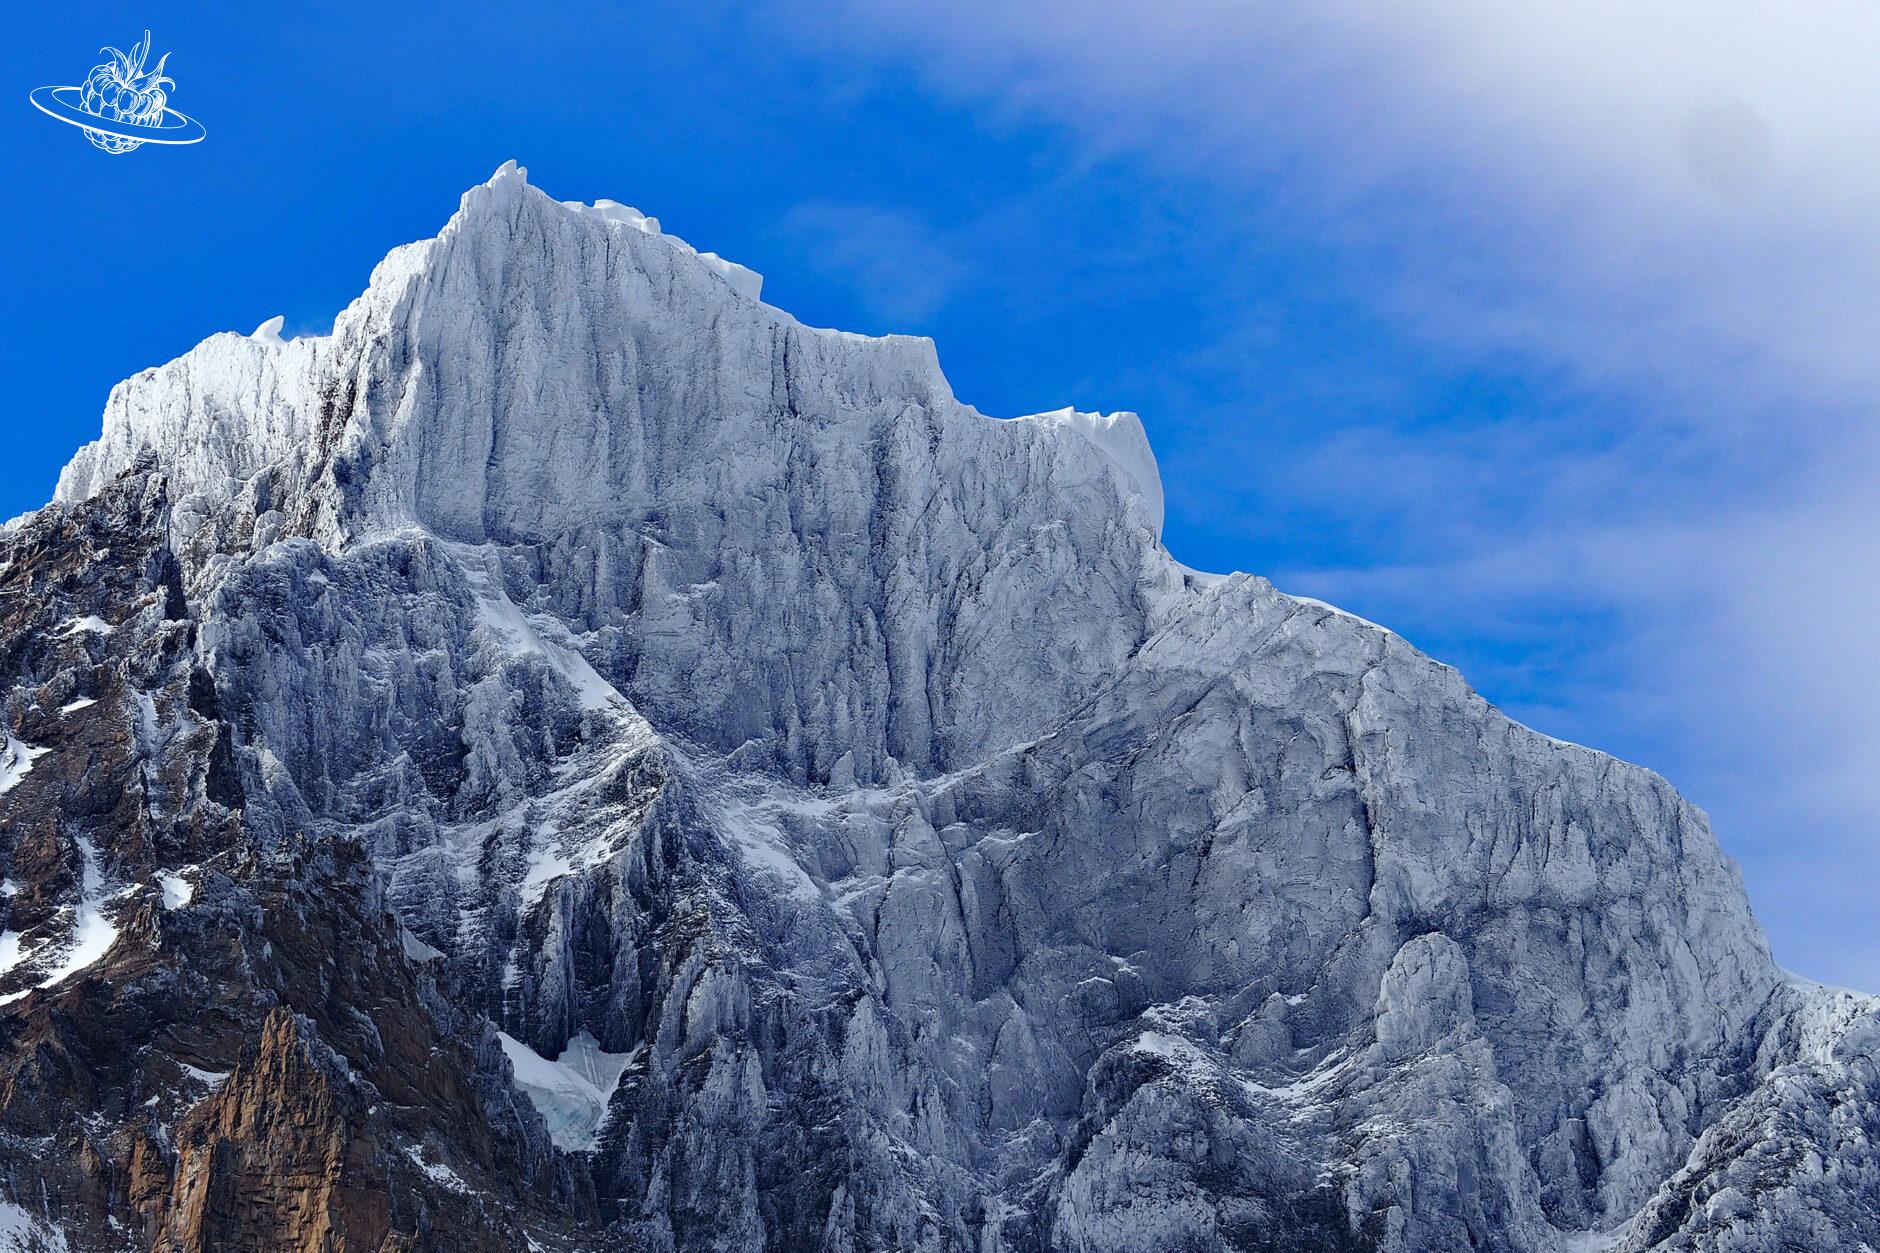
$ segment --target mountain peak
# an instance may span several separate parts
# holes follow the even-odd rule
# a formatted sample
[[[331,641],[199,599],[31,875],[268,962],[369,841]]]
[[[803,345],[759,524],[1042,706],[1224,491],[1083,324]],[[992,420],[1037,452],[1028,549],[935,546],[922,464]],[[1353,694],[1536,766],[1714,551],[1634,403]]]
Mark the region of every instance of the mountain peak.
[[[296,493],[329,493],[336,458],[349,462],[348,497],[327,510],[330,523],[354,534],[416,524],[468,536],[501,521],[530,529],[575,527],[591,508],[615,510],[651,461],[704,447],[750,453],[804,423],[797,437],[867,440],[866,426],[922,414],[974,443],[992,438],[991,423],[955,401],[929,339],[814,330],[760,301],[761,276],[663,232],[657,219],[614,201],[557,202],[529,184],[512,161],[470,192],[438,237],[396,249],[375,270],[369,291],[340,315],[330,336],[296,339],[289,354],[256,354],[254,346],[279,346],[278,327],[266,324],[245,341],[220,336],[114,390],[101,440],[80,452],[61,478],[60,500],[83,500],[148,449],[184,494],[218,498],[239,492],[266,468]],[[1160,486],[1139,420],[1057,416],[1029,427],[1101,452],[1119,500],[1137,499],[1151,533],[1161,526]],[[638,425],[633,412],[648,388],[671,391],[688,416],[682,425]],[[491,499],[489,487],[521,486],[522,496]]]
[[[1252,576],[1198,577],[1161,546],[1162,484],[1137,416],[1063,411],[995,421],[956,400],[927,340],[813,330],[759,300],[755,274],[693,250],[626,205],[552,201],[511,164],[473,189],[438,237],[394,250],[326,337],[224,334],[113,389],[102,435],[66,468],[58,504],[0,530],[0,675],[13,768],[0,776],[0,1017],[0,1139],[46,1147],[12,1159],[14,1195],[58,1199],[76,1249],[119,1248],[130,1225],[230,1247],[273,1247],[300,1224],[357,1247],[766,1249],[1081,1250],[1252,1247],[1517,1250],[1677,1247],[1727,1253],[1880,1240],[1876,1003],[1782,977],[1706,820],[1657,775],[1519,727],[1406,640]]]

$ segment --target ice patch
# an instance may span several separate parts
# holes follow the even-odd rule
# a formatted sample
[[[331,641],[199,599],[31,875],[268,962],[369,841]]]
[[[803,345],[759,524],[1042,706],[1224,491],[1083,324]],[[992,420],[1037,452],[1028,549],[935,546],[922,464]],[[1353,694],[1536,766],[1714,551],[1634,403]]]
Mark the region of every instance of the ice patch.
[[[4,795],[17,785],[31,769],[35,760],[50,750],[25,744],[9,734],[0,750],[0,795]]]
[[[443,958],[442,952],[423,941],[406,928],[401,927],[401,942],[403,951],[408,960],[420,963]]]
[[[59,713],[63,715],[72,713],[90,707],[96,703],[95,698],[81,697],[60,707]]]
[[[187,906],[193,898],[195,886],[180,875],[165,872],[158,875],[162,893],[162,902],[164,910],[175,910]]]
[[[515,1081],[543,1117],[554,1143],[566,1151],[592,1151],[606,1115],[608,1103],[624,1070],[641,1053],[643,1046],[630,1053],[613,1054],[602,1051],[594,1037],[585,1031],[571,1038],[557,1060],[546,1059],[520,1040],[499,1031],[498,1037],[514,1071]]]

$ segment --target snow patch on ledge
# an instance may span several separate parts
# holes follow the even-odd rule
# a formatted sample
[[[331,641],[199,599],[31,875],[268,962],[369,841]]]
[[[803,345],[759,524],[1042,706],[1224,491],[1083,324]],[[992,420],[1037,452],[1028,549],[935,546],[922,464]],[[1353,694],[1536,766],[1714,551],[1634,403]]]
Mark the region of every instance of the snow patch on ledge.
[[[82,836],[75,839],[81,858],[81,895],[69,950],[60,964],[38,986],[48,989],[92,965],[106,954],[117,938],[118,928],[104,915],[105,892],[101,861],[93,842]]]
[[[746,864],[753,869],[774,876],[794,899],[810,901],[820,900],[822,892],[797,861],[779,824],[761,805],[733,802],[728,802],[719,807],[720,829],[732,842]]]
[[[179,874],[165,872],[159,874],[158,878],[162,894],[162,906],[167,911],[172,911],[186,907],[193,899],[195,888],[193,884]]]
[[[1583,745],[1556,737],[1540,731],[1528,725],[1509,718],[1509,722],[1520,729],[1541,739],[1558,748],[1569,749],[1578,749],[1586,751],[1597,751],[1588,749]]]
[[[562,201],[564,207],[607,224],[632,229],[651,236],[659,236],[663,234],[658,218],[644,214],[635,208],[610,199],[598,199],[591,204],[578,201]]]
[[[425,1158],[422,1149],[415,1145],[406,1147],[405,1152],[410,1161],[431,1180],[460,1195],[472,1195],[472,1188],[449,1164],[428,1162]]]
[[[119,929],[105,914],[104,908],[110,898],[106,893],[102,862],[91,839],[81,836],[74,839],[81,858],[80,896],[71,934],[64,942],[64,956],[33,987],[0,996],[0,1005],[23,999],[30,991],[51,988],[91,966],[107,954],[118,937]],[[57,946],[50,943],[34,950],[32,956]],[[14,943],[14,961],[20,960],[16,939]]]
[[[465,577],[475,594],[479,630],[511,656],[538,656],[570,686],[581,710],[591,712],[621,708],[627,704],[623,696],[597,672],[567,636],[565,628],[546,615],[539,618],[525,613],[503,591],[500,569],[488,563],[485,555],[467,546],[451,546],[463,564]],[[552,639],[545,632],[564,636],[562,640]]]
[[[575,864],[557,842],[558,832],[551,829],[544,832],[545,842],[531,850],[526,874],[517,889],[525,912],[533,908],[546,893],[550,884],[574,872]]]
[[[1316,598],[1288,593],[1281,593],[1289,599],[1302,604],[1328,611],[1333,614],[1352,620],[1368,628],[1393,636],[1397,634],[1389,628],[1351,612]]]
[[[10,1201],[0,1201],[0,1253],[67,1253],[70,1247],[66,1237],[60,1229],[34,1215],[20,1205]]]
[[[1777,974],[1788,984],[1808,992],[1829,996],[1843,996],[1859,998],[1863,1000],[1879,999],[1873,994],[1842,986],[1826,984],[1778,966]]]
[[[30,950],[23,949],[21,933],[11,930],[0,932],[0,974],[5,974],[30,955]]]
[[[602,1051],[594,1037],[585,1031],[572,1037],[556,1060],[545,1059],[525,1043],[503,1032],[496,1033],[514,1072],[515,1081],[543,1117],[554,1144],[566,1151],[593,1151],[599,1130],[606,1120],[608,1104],[624,1070],[640,1055],[644,1045],[630,1053],[609,1053]]]
[[[664,232],[657,217],[644,214],[634,208],[609,199],[599,199],[590,204],[579,201],[560,201],[565,208],[615,228],[634,230],[649,236],[659,237],[700,261],[720,277],[740,296],[755,302],[761,298],[762,276],[750,268],[723,258],[712,252],[700,252],[682,239]]]
[[[1163,527],[1165,510],[1164,492],[1156,460],[1139,416],[1133,412],[1121,411],[1107,414],[1087,413],[1068,407],[1051,412],[1026,416],[1015,420],[1034,423],[1047,429],[1071,431],[1092,443],[1122,472],[1124,484],[1140,498],[1151,519],[1154,532],[1159,538]]]
[[[104,635],[112,634],[116,629],[95,614],[67,621],[55,634],[60,638],[77,634],[94,633]]]
[[[1560,1232],[1560,1253],[1608,1253],[1619,1248],[1631,1226],[1631,1219],[1608,1231]]]
[[[30,772],[34,761],[51,750],[29,745],[8,734],[0,750],[0,796],[10,791]]]

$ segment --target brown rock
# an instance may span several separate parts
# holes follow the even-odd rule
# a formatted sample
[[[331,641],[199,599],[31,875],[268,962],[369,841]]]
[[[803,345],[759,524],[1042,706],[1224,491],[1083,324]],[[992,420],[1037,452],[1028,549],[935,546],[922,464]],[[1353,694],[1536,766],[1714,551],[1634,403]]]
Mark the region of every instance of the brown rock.
[[[178,1158],[154,1253],[211,1253],[218,1250],[265,1249],[289,1253],[363,1253],[383,1247],[391,1229],[383,1178],[373,1179],[368,1164],[359,1159],[329,1076],[308,1054],[292,1014],[278,1009],[267,1018],[259,1044],[246,1051],[225,1085],[189,1115],[177,1130]]]

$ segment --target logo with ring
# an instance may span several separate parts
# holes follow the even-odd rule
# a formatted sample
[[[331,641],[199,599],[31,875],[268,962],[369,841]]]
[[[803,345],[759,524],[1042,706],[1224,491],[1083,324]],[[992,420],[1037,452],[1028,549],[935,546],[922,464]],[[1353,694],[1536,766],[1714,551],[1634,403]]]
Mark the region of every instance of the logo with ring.
[[[31,104],[61,122],[81,127],[91,144],[112,155],[126,154],[146,143],[181,145],[201,141],[207,132],[199,122],[169,107],[165,87],[175,87],[174,80],[162,74],[168,52],[149,70],[145,62],[152,47],[149,30],[129,54],[111,46],[100,49],[112,59],[93,67],[80,86],[44,86],[30,93]]]

